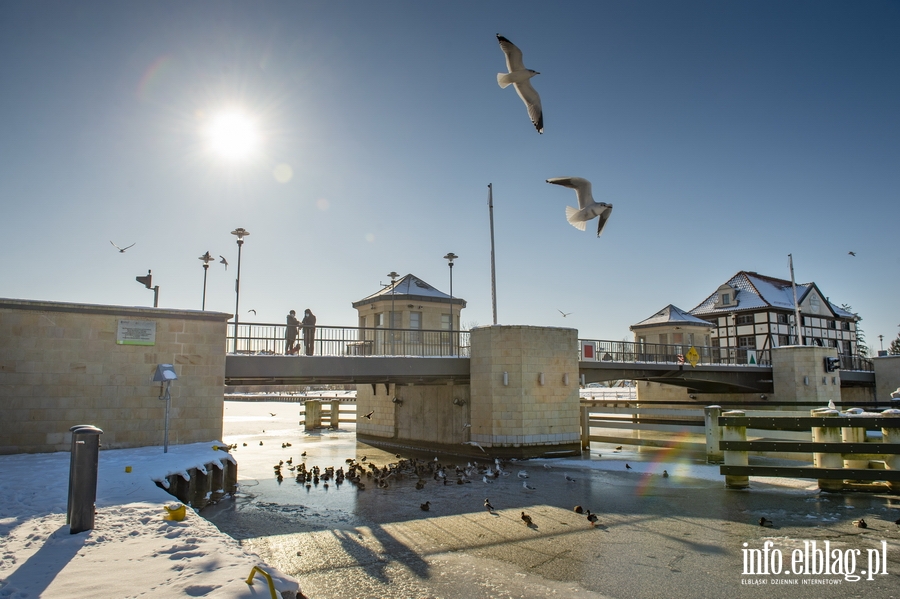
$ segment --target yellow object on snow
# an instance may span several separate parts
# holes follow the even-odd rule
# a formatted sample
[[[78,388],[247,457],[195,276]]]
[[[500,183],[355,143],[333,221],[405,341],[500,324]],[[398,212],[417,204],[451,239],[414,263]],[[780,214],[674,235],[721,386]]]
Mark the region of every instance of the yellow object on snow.
[[[166,513],[165,519],[176,521],[182,521],[185,517],[186,513],[186,509],[184,504],[180,503],[173,503],[165,506],[167,514]]]

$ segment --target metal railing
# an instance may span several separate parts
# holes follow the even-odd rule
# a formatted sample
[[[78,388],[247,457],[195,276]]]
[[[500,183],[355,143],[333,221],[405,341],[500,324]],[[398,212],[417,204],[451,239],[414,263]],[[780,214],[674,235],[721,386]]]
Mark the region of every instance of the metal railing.
[[[726,347],[694,346],[682,344],[660,344],[617,341],[593,340],[579,340],[579,348],[583,348],[585,342],[596,344],[596,361],[622,362],[667,363],[678,364],[687,363],[687,356],[692,346],[699,354],[699,364],[771,366],[771,351],[739,347]],[[580,359],[585,360],[584,356],[580,354]]]
[[[316,326],[313,333],[312,352],[307,355],[322,356],[417,356],[469,357],[469,332],[464,331],[346,327]],[[296,338],[289,342],[286,337],[288,327],[284,324],[239,323],[235,334],[235,324],[228,323],[226,347],[229,353],[252,355],[287,355],[291,353],[307,356],[304,330],[302,326]],[[290,345],[294,346],[294,351],[290,352]]]

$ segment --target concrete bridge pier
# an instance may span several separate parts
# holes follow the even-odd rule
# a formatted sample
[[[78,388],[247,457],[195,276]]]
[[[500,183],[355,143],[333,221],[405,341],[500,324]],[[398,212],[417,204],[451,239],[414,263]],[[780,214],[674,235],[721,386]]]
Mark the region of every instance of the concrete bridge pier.
[[[526,457],[576,455],[581,453],[581,435],[578,384],[577,330],[561,328],[519,326],[478,327],[470,332],[470,380],[467,385],[451,381],[428,384],[383,384],[359,385],[357,395],[357,438],[371,444],[425,448],[477,457]]]

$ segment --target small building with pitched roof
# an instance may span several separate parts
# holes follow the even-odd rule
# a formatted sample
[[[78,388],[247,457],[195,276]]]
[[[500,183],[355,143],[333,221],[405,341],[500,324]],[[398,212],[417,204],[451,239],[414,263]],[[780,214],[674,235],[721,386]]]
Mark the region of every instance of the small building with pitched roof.
[[[709,346],[711,342],[710,330],[716,326],[706,320],[696,317],[673,305],[670,304],[652,316],[629,327],[635,336],[635,342],[641,345],[654,344],[684,346],[684,351],[676,352],[684,354],[692,346],[698,345]]]
[[[356,352],[362,355],[374,354],[405,355],[410,352],[419,355],[453,355],[459,352],[460,313],[467,303],[464,299],[450,296],[410,273],[363,299],[351,304],[358,312],[358,325],[362,334]]]

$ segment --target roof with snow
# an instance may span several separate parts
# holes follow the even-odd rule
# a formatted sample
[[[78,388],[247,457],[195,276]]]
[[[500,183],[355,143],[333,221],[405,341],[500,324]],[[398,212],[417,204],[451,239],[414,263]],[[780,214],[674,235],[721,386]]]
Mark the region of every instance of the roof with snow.
[[[466,307],[466,301],[458,297],[453,297],[435,288],[423,280],[411,274],[407,274],[392,285],[385,286],[380,290],[352,304],[354,308],[391,298],[398,301],[403,300],[410,300],[451,303],[458,304],[462,307]]]
[[[708,321],[696,317],[671,304],[670,304],[652,316],[630,327],[630,329],[672,325],[693,325],[698,326],[713,327],[714,325]]]
[[[750,311],[768,308],[788,310],[794,310],[794,303],[791,281],[762,275],[751,271],[740,271],[725,283],[734,289],[734,305],[720,306],[718,290],[711,294],[689,313],[693,315],[701,315]],[[821,297],[825,298],[814,282],[796,285],[797,293],[797,303],[801,305],[808,294],[815,289]],[[838,318],[854,319],[855,315],[828,301],[827,302],[831,310]]]

